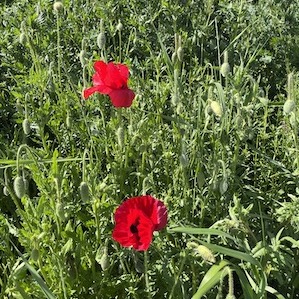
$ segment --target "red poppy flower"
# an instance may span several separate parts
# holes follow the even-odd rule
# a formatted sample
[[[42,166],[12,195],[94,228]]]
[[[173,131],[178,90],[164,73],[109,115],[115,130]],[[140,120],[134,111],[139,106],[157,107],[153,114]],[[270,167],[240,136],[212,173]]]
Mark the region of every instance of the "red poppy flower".
[[[127,66],[119,63],[114,63],[112,62],[106,63],[102,61],[96,61],[94,64],[95,73],[93,76],[93,86],[84,90],[83,95],[86,100],[90,95],[96,92],[109,95],[113,105],[116,107],[131,107],[132,103],[135,96],[134,92],[128,88],[127,83],[129,76],[129,71]]]
[[[131,198],[125,201],[117,208],[114,216],[115,220],[115,227],[112,234],[113,239],[125,247],[132,247],[140,252],[148,249],[152,240],[153,232],[163,229],[167,223],[167,210],[164,203],[148,195]]]

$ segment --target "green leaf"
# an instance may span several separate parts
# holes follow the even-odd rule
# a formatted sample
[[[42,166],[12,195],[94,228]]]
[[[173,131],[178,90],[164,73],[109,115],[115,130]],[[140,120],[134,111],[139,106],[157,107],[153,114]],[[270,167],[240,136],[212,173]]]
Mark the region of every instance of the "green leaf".
[[[168,229],[168,232],[171,233],[176,233],[174,232],[192,234],[211,235],[215,235],[228,238],[234,240],[235,240],[234,237],[222,231],[216,229],[204,228],[183,227],[182,227],[174,227],[176,228],[172,228]]]
[[[249,254],[236,250],[228,248],[221,246],[208,243],[199,240],[199,242],[207,247],[211,250],[215,252],[218,252],[228,256],[230,256],[237,259],[249,262],[250,263],[259,267],[260,267],[260,263],[254,258]]]
[[[225,267],[230,264],[228,261],[223,260],[217,265],[213,265],[208,271],[201,282],[201,283],[197,291],[193,296],[192,299],[199,299],[203,296],[213,287],[220,281],[221,277],[227,276],[227,272],[222,272],[225,271]]]
[[[14,244],[11,240],[11,242],[12,244],[15,249],[19,255],[22,259],[25,264],[25,265],[31,274],[38,284],[45,295],[47,299],[57,299],[47,286],[42,278],[35,269],[31,266],[27,260],[18,249]]]

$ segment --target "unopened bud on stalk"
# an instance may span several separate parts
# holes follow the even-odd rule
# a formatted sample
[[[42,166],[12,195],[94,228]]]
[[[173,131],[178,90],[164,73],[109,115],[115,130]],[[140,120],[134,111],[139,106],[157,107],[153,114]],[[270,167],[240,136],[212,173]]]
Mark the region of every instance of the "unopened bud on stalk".
[[[116,132],[117,138],[118,143],[119,147],[123,147],[124,143],[124,130],[122,126],[120,126],[117,130]]]
[[[228,54],[226,50],[224,53],[224,61],[222,65],[221,64],[220,72],[223,77],[226,77],[230,72],[230,66],[228,62]]]
[[[295,103],[296,102],[290,99],[287,99],[285,103],[284,102],[283,111],[285,115],[287,115],[291,113],[294,109],[296,105]]]
[[[209,250],[206,246],[197,244],[196,242],[188,242],[187,245],[188,248],[193,250],[193,252],[197,255],[198,255],[204,260],[208,262],[215,263],[216,261],[216,260],[213,254],[210,249]]]
[[[104,49],[106,41],[106,37],[104,32],[100,32],[97,37],[97,44],[100,50]]]
[[[107,253],[107,250],[104,250],[104,254],[102,256],[100,260],[100,264],[103,271],[107,270],[109,268],[110,264],[109,257]]]
[[[183,48],[180,46],[177,51],[177,56],[179,61],[182,62],[183,61],[183,57],[184,53]]]
[[[85,50],[81,50],[79,56],[80,62],[82,67],[86,66],[85,65],[86,59],[86,54]]]
[[[20,200],[25,194],[25,186],[24,182],[23,177],[19,176],[17,176],[14,181],[14,190],[16,195]]]
[[[33,261],[37,261],[39,257],[39,250],[37,248],[33,248],[33,250],[31,252],[31,257]]]
[[[69,130],[71,127],[72,121],[70,116],[68,112],[67,114],[66,121],[66,125]]]
[[[23,45],[25,45],[27,42],[27,38],[25,33],[23,32],[22,31],[19,37],[19,42]]]
[[[87,202],[89,200],[90,196],[89,191],[89,187],[87,183],[83,181],[82,181],[80,185],[80,195],[83,202]]]
[[[58,12],[62,11],[64,7],[62,2],[61,1],[58,1],[54,2],[53,6],[54,12],[58,13]]]
[[[29,135],[31,131],[30,122],[26,117],[23,121],[22,125],[24,133],[26,134],[24,135]]]
[[[213,100],[212,102],[211,100],[210,106],[212,110],[216,116],[221,117],[223,112],[221,107],[219,103],[218,102]]]
[[[62,221],[64,221],[66,218],[65,213],[65,209],[63,203],[59,202],[56,205],[56,214],[58,218]]]
[[[3,189],[3,194],[6,196],[10,195],[9,194],[8,190],[6,186],[4,186]]]
[[[177,54],[175,51],[172,55],[171,59],[173,64],[175,64],[177,60]]]
[[[123,25],[120,21],[120,19],[116,27],[116,28],[118,31],[122,31],[123,27]]]

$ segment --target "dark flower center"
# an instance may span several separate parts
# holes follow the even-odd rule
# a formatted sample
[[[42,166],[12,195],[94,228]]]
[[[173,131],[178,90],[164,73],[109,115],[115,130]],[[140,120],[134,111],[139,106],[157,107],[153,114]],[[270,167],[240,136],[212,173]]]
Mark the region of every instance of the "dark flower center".
[[[137,225],[133,224],[130,226],[130,230],[133,234],[138,233]]]

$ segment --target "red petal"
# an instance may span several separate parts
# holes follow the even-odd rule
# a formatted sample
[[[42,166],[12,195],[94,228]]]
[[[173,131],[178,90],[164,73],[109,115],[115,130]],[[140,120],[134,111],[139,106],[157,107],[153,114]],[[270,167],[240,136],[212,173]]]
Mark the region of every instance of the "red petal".
[[[113,89],[120,89],[127,86],[127,83],[123,78],[117,65],[116,66],[113,62],[109,62],[111,63],[108,63],[106,71],[105,76],[103,76],[103,81],[105,85],[110,87]]]
[[[135,94],[132,90],[128,89],[116,89],[109,93],[109,95],[113,105],[114,106],[119,108],[120,107],[130,107],[132,104]]]
[[[122,64],[118,64],[117,66],[119,70],[121,76],[124,82],[127,84],[127,83],[129,76],[129,70],[127,66]]]
[[[97,73],[100,73],[98,74],[102,77],[104,75],[105,75],[107,68],[107,64],[105,62],[101,61],[96,61],[94,64],[94,68]]]
[[[96,92],[99,92],[98,88],[99,90],[98,86],[94,86],[89,88],[88,88],[83,91],[84,100],[85,99],[86,99],[91,95]]]
[[[125,205],[123,204],[116,210],[115,217],[116,224],[112,234],[113,239],[118,242],[125,247],[132,247],[136,250],[147,250],[151,244],[154,227],[152,222],[142,211],[138,209],[132,208],[127,204]],[[136,225],[136,232],[134,233],[132,232],[131,227],[132,225]]]

